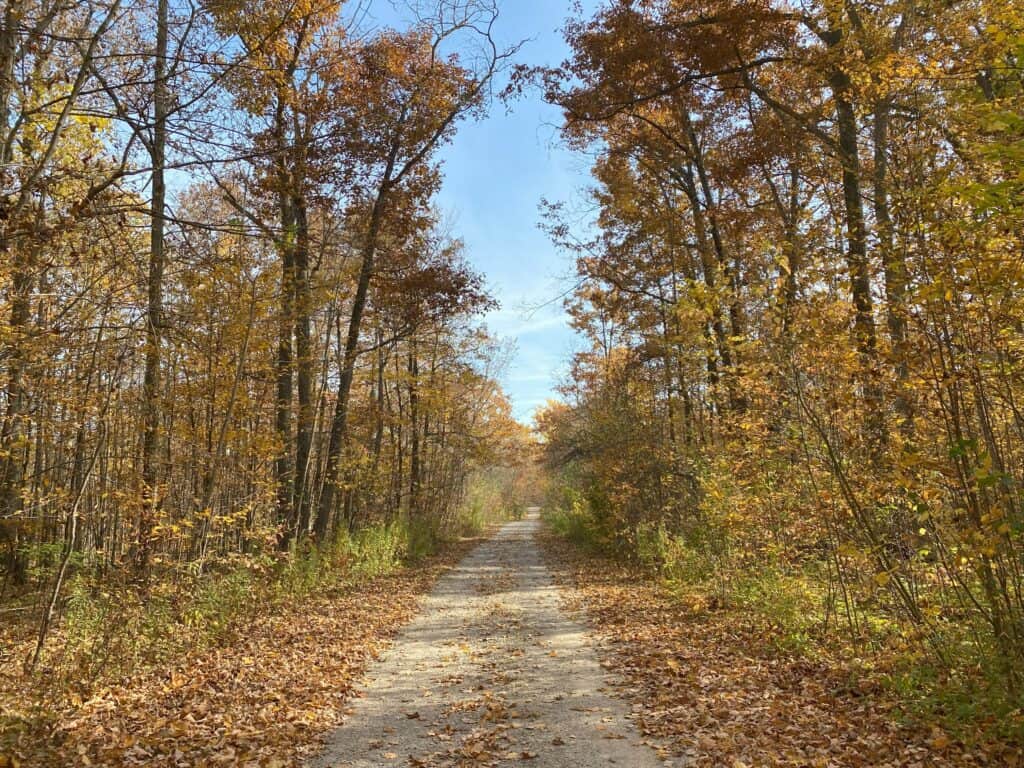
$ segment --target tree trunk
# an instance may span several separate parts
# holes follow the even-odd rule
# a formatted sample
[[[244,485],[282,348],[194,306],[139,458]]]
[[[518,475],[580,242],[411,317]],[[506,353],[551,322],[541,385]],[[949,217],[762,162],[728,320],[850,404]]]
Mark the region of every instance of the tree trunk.
[[[683,186],[690,203],[696,241],[696,249],[700,260],[703,279],[712,303],[710,323],[718,356],[716,361],[713,355],[709,355],[708,362],[709,377],[713,388],[717,386],[721,374],[725,374],[727,390],[732,388],[731,374],[732,358],[720,303],[717,296],[717,290],[719,265],[717,259],[713,257],[711,244],[708,237],[708,225],[697,189],[692,163],[686,166],[683,176]],[[718,361],[721,361],[721,373],[718,367]],[[734,399],[730,396],[730,402]]]
[[[383,443],[385,405],[385,358],[383,342],[383,332],[378,328],[377,335],[376,388],[374,420],[375,420],[373,445],[373,466],[375,473],[379,465]]]
[[[279,452],[275,464],[275,477],[277,489],[277,520],[279,527],[279,546],[285,550],[296,533],[296,522],[294,518],[294,470],[292,448],[293,350],[294,286],[294,250],[292,242],[294,226],[294,218],[290,198],[282,190],[279,201],[279,212],[283,241],[280,247],[282,269],[281,274],[279,332],[276,366],[276,404],[275,427],[279,442]]]
[[[861,171],[858,144],[858,129],[855,108],[849,97],[851,83],[846,73],[837,69],[830,74],[830,83],[835,104],[838,137],[837,148],[842,170],[842,184],[844,204],[844,222],[847,235],[847,260],[854,311],[854,340],[861,359],[860,383],[866,412],[864,428],[870,451],[877,455],[885,441],[884,422],[881,391],[877,379],[877,343],[871,291],[870,265],[867,253],[867,236],[860,177]],[[835,45],[839,44],[840,36],[837,32]]]
[[[21,522],[17,517],[23,510],[24,461],[29,395],[26,379],[28,362],[26,346],[30,316],[30,295],[34,279],[30,265],[33,260],[31,249],[15,248],[15,265],[10,297],[10,338],[8,342],[7,383],[7,407],[0,433],[0,447],[3,451],[0,479],[0,526],[5,522],[4,518],[12,518],[8,546],[8,555],[5,569],[9,578],[18,586],[26,579],[26,563],[20,551]],[[0,243],[0,254],[7,256],[10,252],[8,242],[5,237]],[[0,528],[0,542],[6,537],[4,530]]]
[[[421,478],[421,464],[419,418],[419,394],[418,389],[419,365],[415,341],[411,341],[408,359],[408,370],[409,378],[408,391],[410,415],[410,449],[409,508],[410,516],[414,516],[420,513],[419,503]]]
[[[309,237],[306,205],[303,199],[296,197],[293,201],[296,243],[294,259],[295,307],[295,329],[297,396],[295,492],[294,508],[298,521],[298,535],[303,536],[308,532],[310,517],[310,462],[315,416],[315,405],[313,393],[314,365],[311,340],[311,321],[310,314],[312,304],[309,269]]]
[[[913,436],[913,410],[907,389],[909,373],[908,359],[910,352],[908,345],[905,299],[907,279],[906,264],[895,249],[894,230],[889,201],[888,152],[890,125],[890,102],[882,98],[875,106],[873,119],[874,199],[874,211],[885,279],[887,325],[890,335],[893,363],[896,379],[895,409],[900,419],[900,430],[907,439]]]
[[[136,567],[140,575],[145,575],[149,564],[152,531],[155,524],[160,501],[158,485],[160,480],[159,463],[160,424],[162,415],[161,394],[161,365],[163,318],[163,283],[165,260],[165,219],[166,197],[165,174],[166,150],[166,125],[169,102],[167,77],[168,23],[168,0],[157,0],[156,46],[154,64],[154,118],[152,142],[150,149],[152,168],[152,190],[145,358],[143,392],[143,436],[142,475],[143,493],[136,558]]]
[[[352,307],[344,351],[329,439],[323,488],[314,526],[314,533],[320,541],[325,540],[330,532],[332,514],[336,496],[339,490],[341,462],[348,426],[348,405],[357,361],[361,324],[368,297],[370,281],[374,271],[377,246],[397,150],[390,157],[372,209],[366,240],[363,247],[362,260]]]

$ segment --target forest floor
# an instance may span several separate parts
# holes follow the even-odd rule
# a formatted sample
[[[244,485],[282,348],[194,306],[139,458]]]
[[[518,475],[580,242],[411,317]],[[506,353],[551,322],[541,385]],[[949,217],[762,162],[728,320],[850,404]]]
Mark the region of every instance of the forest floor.
[[[582,551],[543,528],[535,513],[481,542],[463,541],[434,559],[256,615],[220,644],[94,688],[83,701],[71,696],[47,704],[24,687],[14,651],[0,654],[0,768],[64,766],[240,766],[250,768],[482,767],[507,765],[645,768],[803,766],[811,768],[1024,765],[1011,747],[966,742],[935,727],[913,723],[878,682],[832,661],[780,650],[767,628],[728,611],[693,611],[659,584],[610,560]]]
[[[300,765],[317,750],[322,737],[337,726],[363,672],[400,629],[418,613],[420,598],[481,539],[454,541],[435,556],[387,574],[346,583],[320,594],[257,606],[214,646],[199,646],[166,662],[138,666],[125,675],[106,670],[90,681],[86,672],[70,674],[59,658],[63,641],[59,631],[50,639],[52,669],[45,661],[33,679],[23,676],[22,662],[34,643],[34,625],[0,624],[0,768],[37,768],[119,766],[283,768]]]
[[[814,654],[779,647],[777,629],[738,610],[695,608],[646,574],[576,546],[546,530],[541,537],[542,549],[557,582],[566,587],[567,609],[584,616],[595,637],[603,664],[620,676],[619,694],[634,703],[635,721],[644,738],[658,740],[677,766],[748,768],[767,766],[797,766],[811,768],[898,768],[984,766],[1024,767],[1024,758],[1018,746],[948,733],[936,725],[916,720],[874,672],[826,652]]]

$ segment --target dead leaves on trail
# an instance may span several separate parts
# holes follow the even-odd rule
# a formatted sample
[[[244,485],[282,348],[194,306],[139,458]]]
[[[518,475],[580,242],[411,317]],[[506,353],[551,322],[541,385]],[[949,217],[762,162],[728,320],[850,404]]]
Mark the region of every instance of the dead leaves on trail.
[[[53,766],[130,766],[283,768],[299,764],[299,756],[317,748],[319,737],[339,724],[343,706],[368,661],[416,611],[418,596],[428,590],[445,567],[455,562],[466,547],[456,547],[442,560],[368,582],[329,597],[304,601],[297,607],[276,607],[272,614],[257,618],[226,645],[191,654],[179,660],[171,671],[154,669],[101,689],[79,705],[67,704],[50,733],[26,732],[8,758],[34,768]],[[0,696],[13,698],[19,694],[0,688]]]
[[[560,540],[548,535],[544,542],[550,565],[558,580],[572,583],[577,589],[567,593],[573,610],[584,611],[601,642],[604,665],[622,679],[622,693],[632,702],[642,734],[669,747],[689,766],[740,768],[758,766],[797,766],[811,768],[914,768],[930,766],[1022,766],[1024,761],[1014,748],[994,746],[967,748],[954,742],[944,732],[902,725],[896,703],[870,680],[851,682],[851,672],[779,652],[764,631],[729,611],[695,613],[637,574],[623,570],[606,559],[587,556]]]

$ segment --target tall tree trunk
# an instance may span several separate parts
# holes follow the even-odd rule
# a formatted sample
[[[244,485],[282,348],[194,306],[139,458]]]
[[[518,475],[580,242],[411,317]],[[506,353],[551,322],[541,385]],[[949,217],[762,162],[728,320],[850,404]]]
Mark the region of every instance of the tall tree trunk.
[[[295,334],[297,395],[295,493],[294,507],[298,522],[298,535],[305,535],[308,531],[310,519],[310,461],[316,408],[313,393],[314,365],[311,340],[311,320],[310,316],[312,301],[310,288],[308,215],[305,200],[301,198],[294,198],[293,204],[296,244],[294,262],[295,304]]]
[[[383,332],[378,328],[376,341],[377,345],[376,378],[376,392],[374,417],[373,464],[374,472],[379,466],[383,443],[385,405],[385,365],[386,361],[383,342]]]
[[[891,344],[897,391],[894,400],[894,406],[900,419],[900,430],[907,439],[913,436],[913,408],[908,393],[907,381],[909,376],[908,359],[909,355],[905,301],[907,278],[906,264],[895,248],[894,228],[890,207],[888,169],[888,150],[890,127],[890,102],[883,98],[876,103],[873,118],[873,158],[874,214],[878,229],[878,239],[883,265],[886,296],[886,315]]]
[[[799,275],[801,267],[801,254],[798,240],[799,224],[799,191],[800,181],[798,168],[795,164],[791,167],[785,217],[785,238],[787,273],[785,278],[783,324],[783,334],[788,344],[792,321],[793,310],[796,305],[799,283]]]
[[[372,208],[366,239],[363,245],[361,264],[349,322],[329,439],[323,489],[321,494],[314,526],[315,535],[322,541],[328,537],[336,496],[339,490],[341,464],[348,425],[348,407],[358,354],[361,325],[367,302],[370,283],[374,271],[377,246],[398,149],[396,145],[390,156]]]
[[[861,186],[861,168],[858,145],[858,127],[855,109],[850,97],[851,83],[847,74],[835,68],[829,78],[835,106],[838,138],[837,149],[842,171],[842,184],[844,204],[844,221],[847,237],[847,260],[854,311],[854,340],[861,359],[860,383],[866,412],[864,431],[871,452],[877,455],[885,441],[884,415],[882,409],[882,394],[877,378],[877,341],[872,299],[870,266],[867,250],[867,234]],[[837,47],[843,37],[837,32],[830,39],[831,47]]]
[[[143,392],[143,438],[142,473],[143,493],[136,566],[141,575],[148,569],[152,534],[159,507],[159,436],[162,413],[161,398],[161,363],[163,320],[163,281],[165,262],[165,220],[166,198],[165,174],[166,152],[166,125],[169,102],[167,54],[168,48],[168,0],[157,0],[156,46],[154,62],[154,123],[150,152],[152,168],[152,190],[145,358]]]
[[[731,409],[743,412],[747,406],[746,400],[731,377],[739,366],[738,355],[731,345],[730,337],[741,337],[745,334],[746,322],[739,296],[739,281],[738,258],[736,264],[730,263],[719,225],[715,202],[702,148],[692,123],[687,120],[687,128],[690,153],[699,184],[699,193],[695,185],[691,204],[702,208],[706,231],[710,234],[718,266],[729,287],[729,318],[731,333],[723,336],[720,340],[727,352],[722,364],[731,370],[725,371],[730,377],[727,382]]]
[[[708,290],[709,298],[712,303],[710,323],[718,356],[716,361],[713,355],[709,355],[708,360],[709,377],[714,388],[722,374],[726,377],[726,386],[730,393],[730,404],[734,399],[731,393],[732,385],[731,375],[732,357],[720,302],[717,295],[719,264],[713,253],[713,244],[709,241],[708,224],[697,189],[692,162],[685,167],[682,178],[684,191],[689,199],[696,241],[696,248],[700,261],[703,281]],[[718,361],[721,361],[721,372],[718,367]]]
[[[7,575],[16,585],[24,582],[26,577],[26,562],[20,550],[21,520],[14,519],[8,528],[3,528],[4,518],[16,517],[22,512],[24,504],[24,468],[29,394],[26,380],[28,364],[27,340],[30,317],[30,296],[34,280],[32,267],[34,249],[15,246],[14,251],[14,270],[10,295],[10,336],[7,343],[8,353],[6,386],[7,390],[7,406],[0,432],[0,449],[4,450],[0,469],[0,543],[7,539],[8,554],[5,565]],[[9,242],[4,237],[0,244],[0,255],[9,255]]]
[[[707,172],[703,150],[692,124],[688,124],[688,134],[694,168],[697,173],[707,226],[722,274],[728,281],[731,291],[729,310],[732,335],[741,337],[745,332],[746,322],[742,306],[739,300],[739,274],[734,264],[730,263],[718,223],[718,217],[710,179]]]
[[[282,231],[282,242],[280,247],[281,267],[279,333],[276,363],[276,399],[275,428],[279,443],[279,452],[275,464],[275,477],[277,492],[277,521],[280,529],[279,546],[285,550],[296,533],[296,521],[294,517],[294,469],[292,447],[293,356],[294,308],[294,217],[290,197],[282,190],[279,194],[279,214]]]
[[[410,415],[410,466],[409,489],[409,510],[411,517],[421,512],[420,507],[421,461],[419,419],[419,365],[415,340],[410,342],[410,349],[408,357],[408,372],[409,378],[408,391]]]

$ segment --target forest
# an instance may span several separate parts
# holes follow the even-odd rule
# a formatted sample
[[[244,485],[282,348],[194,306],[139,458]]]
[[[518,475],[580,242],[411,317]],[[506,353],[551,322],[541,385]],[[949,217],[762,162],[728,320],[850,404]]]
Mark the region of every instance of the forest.
[[[497,11],[485,3],[439,2],[405,31],[359,29],[359,9],[340,2],[216,3],[10,0],[0,27],[0,102],[5,119],[0,137],[3,416],[0,434],[0,623],[5,633],[30,616],[30,644],[21,635],[0,638],[0,661],[86,688],[170,635],[213,632],[251,581],[300,576],[317,546],[330,542],[337,557],[383,560],[430,548],[441,530],[472,523],[464,501],[471,477],[488,505],[499,504],[524,436],[497,381],[506,353],[477,320],[495,302],[433,204],[440,175],[435,156],[463,121],[484,108],[492,80],[508,56],[489,36]],[[47,637],[61,618],[67,631],[48,657]],[[0,725],[21,715],[4,705]]]
[[[1024,649],[1024,551],[1021,536],[1024,249],[1024,39],[1020,5],[1003,2],[664,2],[611,2],[565,29],[573,53],[563,67],[522,73],[564,110],[563,139],[592,159],[593,186],[585,200],[548,202],[545,226],[576,261],[577,287],[570,301],[571,320],[588,341],[573,363],[564,398],[538,415],[548,465],[563,478],[555,487],[558,524],[567,534],[641,563],[708,611],[732,606],[762,617],[782,643],[828,647],[885,676],[935,713],[1019,734]]]
[[[622,726],[593,749],[621,763],[719,766],[1024,765],[1024,11],[1015,0],[609,0],[564,4],[564,59],[539,62],[500,32],[509,0],[205,0],[3,0],[0,38],[0,766],[300,766],[337,737],[351,765],[578,765],[577,733]],[[548,237],[576,344],[552,398],[525,425],[505,384],[517,353],[486,321],[503,301],[441,204],[445,154],[464,126],[541,102],[559,115],[556,142],[587,167],[587,182],[570,197],[545,196],[533,221]],[[449,665],[462,648],[469,665],[418,685],[423,699],[397,699],[377,682],[427,652]],[[536,680],[537,690],[601,698],[532,714],[514,680]],[[416,628],[432,617],[462,627],[421,648]],[[367,745],[358,740],[374,706],[390,719]],[[400,22],[376,22],[375,6],[401,7]],[[601,667],[626,680],[605,695]],[[577,621],[598,639],[577,643]]]

